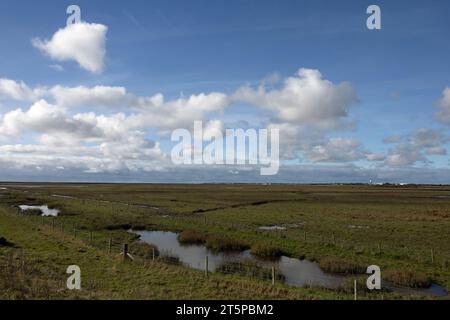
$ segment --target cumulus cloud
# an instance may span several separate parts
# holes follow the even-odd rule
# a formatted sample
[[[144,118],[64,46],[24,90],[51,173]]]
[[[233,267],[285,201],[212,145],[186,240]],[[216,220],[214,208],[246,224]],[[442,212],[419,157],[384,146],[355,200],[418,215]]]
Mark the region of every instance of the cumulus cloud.
[[[394,148],[389,151],[385,161],[388,166],[398,167],[401,166],[412,166],[418,162],[429,163],[427,156],[442,156],[447,154],[447,151],[444,146],[448,141],[448,137],[444,134],[442,132],[426,128],[421,128],[406,137],[406,142],[398,143]],[[397,140],[401,142],[401,139]]]
[[[0,100],[9,100],[28,101],[32,101],[40,98],[45,92],[45,88],[40,88],[32,89],[23,82],[18,82],[14,80],[4,78],[0,78]]]
[[[208,114],[221,112],[230,105],[231,101],[227,95],[222,93],[212,92],[214,93],[193,95],[187,98],[181,98],[166,102],[162,94],[158,94],[149,98],[134,98],[133,107],[140,111],[142,116],[142,121],[147,125],[158,129],[163,133],[179,128],[183,128],[192,129],[194,121],[203,120]]]
[[[386,159],[386,165],[395,167],[404,166],[410,166],[420,161],[422,162],[426,162],[426,159],[422,153],[420,149],[409,144],[401,144],[394,149],[390,152]]]
[[[383,138],[383,143],[386,144],[392,144],[399,143],[401,141],[402,137],[397,135],[393,135],[395,136],[390,136],[385,138],[384,140]]]
[[[93,73],[99,73],[103,71],[106,52],[105,46],[106,42],[106,36],[108,29],[106,25],[91,23],[81,22],[66,26],[65,28],[60,29],[54,34],[50,40],[42,40],[39,38],[34,38],[32,41],[33,46],[37,48],[51,58],[58,61],[67,61],[72,60],[77,62],[81,68]]]
[[[297,73],[296,76],[287,78],[280,89],[276,89],[268,90],[263,84],[256,89],[247,86],[241,88],[235,93],[234,98],[239,101],[243,101],[270,110],[273,116],[273,120],[280,122],[285,122],[297,124],[311,124],[328,129],[337,127],[341,120],[345,119],[348,115],[351,105],[357,101],[357,97],[355,91],[349,83],[345,83],[335,84],[322,78],[322,74],[318,70],[306,69],[301,68]]]
[[[167,159],[159,143],[147,139],[141,129],[143,124],[132,115],[128,116],[122,113],[107,116],[90,113],[69,114],[66,109],[60,106],[51,104],[44,100],[40,100],[32,105],[28,110],[17,109],[4,114],[0,119],[0,136],[19,139],[21,134],[36,134],[36,144],[9,144],[0,146],[0,158],[4,161],[13,161],[17,166],[28,167],[39,167],[48,170],[57,167],[69,168],[93,173],[104,172],[114,172],[123,170],[134,171],[141,170],[145,171],[156,170],[161,170]]]
[[[427,148],[436,147],[446,143],[449,139],[442,133],[431,129],[425,128],[421,128],[416,131],[410,136],[409,141],[412,145],[422,148]]]
[[[443,156],[447,155],[447,149],[443,147],[431,147],[426,150],[426,154],[429,155],[434,155]]]
[[[15,163],[19,166],[51,170],[58,167],[92,173],[127,171],[132,172],[159,170],[163,171],[171,167],[171,163],[159,142],[148,139],[149,132],[157,134],[162,142],[172,130],[180,128],[192,129],[194,121],[202,120],[205,125],[204,135],[224,131],[226,125],[221,117],[230,106],[244,102],[255,106],[262,115],[258,120],[261,128],[280,129],[281,159],[321,163],[351,163],[361,160],[382,162],[389,167],[411,166],[419,162],[428,163],[428,156],[447,155],[446,145],[448,138],[443,132],[427,129],[420,129],[407,136],[390,136],[382,142],[393,145],[386,154],[368,151],[363,143],[353,138],[335,137],[335,130],[350,129],[349,112],[358,97],[349,83],[336,84],[324,79],[318,70],[300,69],[296,75],[277,83],[278,77],[264,80],[259,88],[241,87],[232,96],[221,92],[201,93],[169,100],[161,93],[148,96],[136,96],[120,86],[83,86],[69,87],[61,85],[32,88],[21,82],[0,78],[0,100],[32,101],[28,109],[17,108],[0,115],[0,141],[8,141],[5,145],[0,145],[0,160],[4,163]],[[97,107],[111,108],[106,115],[100,114]],[[238,125],[248,126],[250,124],[234,122]],[[84,112],[86,107],[93,112]]]
[[[66,109],[60,106],[51,104],[44,100],[40,100],[32,105],[26,112],[20,109],[13,110],[3,115],[0,119],[0,135],[17,137],[26,132],[34,132],[42,135],[39,141],[54,145],[61,144],[70,144],[84,142],[91,142],[107,140],[117,140],[127,135],[130,131],[141,127],[142,123],[138,118],[132,115],[128,116],[122,113],[115,114],[111,116],[97,115],[93,113],[81,113],[71,116]]]
[[[352,161],[359,160],[365,157],[365,152],[360,142],[354,139],[350,138],[336,137],[338,138],[332,138],[324,144],[314,146],[311,150],[306,153],[309,159],[314,162],[347,162]]]
[[[437,120],[444,124],[449,125],[450,125],[450,87],[446,87],[448,88],[445,88],[442,94],[442,98],[438,101],[436,105],[439,110],[440,108],[440,110],[436,115]]]
[[[104,106],[111,107],[125,105],[127,104],[126,100],[127,94],[125,87],[113,87],[103,86],[87,87],[83,86],[73,87],[64,87],[59,85],[50,89],[49,92],[53,97],[58,105],[69,107],[74,106],[89,106],[93,107]]]
[[[367,153],[365,156],[368,161],[384,161],[386,158],[386,156],[382,153]]]

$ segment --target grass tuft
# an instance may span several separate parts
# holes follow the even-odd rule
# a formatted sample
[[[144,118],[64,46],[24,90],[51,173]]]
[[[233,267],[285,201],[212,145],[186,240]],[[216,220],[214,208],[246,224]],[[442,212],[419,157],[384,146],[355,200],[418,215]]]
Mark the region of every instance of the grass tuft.
[[[224,262],[217,267],[216,271],[220,273],[227,274],[238,274],[244,276],[266,280],[270,280],[272,277],[272,269],[258,265],[255,261],[248,259],[239,262],[235,261],[230,261]],[[283,275],[279,272],[275,272],[275,277],[277,281],[284,281],[285,279]]]
[[[328,257],[319,260],[319,265],[323,271],[330,273],[341,274],[364,274],[366,271],[366,266],[364,266],[355,262],[346,260],[339,259]]]
[[[249,249],[249,244],[241,240],[232,238],[222,235],[209,235],[206,240],[206,247],[211,250],[216,252],[239,251],[243,251]]]
[[[408,270],[392,270],[384,272],[383,277],[385,280],[390,282],[396,285],[408,287],[413,288],[427,288],[431,286],[431,281],[429,277],[425,273],[421,272],[417,272]]]
[[[178,241],[182,244],[204,244],[206,241],[206,237],[204,234],[194,230],[185,230],[178,235]]]
[[[282,249],[271,244],[261,243],[255,243],[251,248],[251,253],[254,255],[258,257],[265,258],[277,258],[281,257],[284,253]]]

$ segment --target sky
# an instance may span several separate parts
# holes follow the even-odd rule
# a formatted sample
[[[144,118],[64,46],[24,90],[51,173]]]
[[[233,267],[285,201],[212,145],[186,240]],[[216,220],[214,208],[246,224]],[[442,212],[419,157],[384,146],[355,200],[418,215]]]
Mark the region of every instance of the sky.
[[[445,0],[423,1],[323,1],[237,1],[233,0],[145,1],[48,1],[1,0],[0,9],[0,181],[172,182],[343,183],[358,182],[373,182],[450,184],[450,2]],[[178,165],[173,162],[171,154],[176,143],[170,139],[175,129],[193,130],[195,121],[202,121],[206,131],[216,133],[231,129],[279,129],[280,169],[276,175],[262,176],[258,165],[210,165],[206,164]],[[366,25],[368,6],[377,4],[381,11],[381,30],[369,30]],[[69,5],[77,5],[81,10],[81,22],[67,25]]]

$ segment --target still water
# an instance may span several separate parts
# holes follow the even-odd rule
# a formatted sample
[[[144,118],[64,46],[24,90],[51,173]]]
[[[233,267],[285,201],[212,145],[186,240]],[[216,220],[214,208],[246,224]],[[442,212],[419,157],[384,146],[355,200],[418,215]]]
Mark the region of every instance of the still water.
[[[284,277],[286,284],[301,287],[308,285],[317,286],[333,289],[338,287],[346,281],[349,277],[328,274],[323,271],[317,263],[306,260],[301,260],[284,256],[277,260],[273,261],[263,260],[252,255],[249,250],[241,252],[225,253],[219,253],[210,251],[203,245],[183,245],[179,243],[176,233],[160,231],[136,231],[134,233],[140,236],[141,240],[149,244],[155,245],[161,253],[176,257],[185,265],[191,268],[201,270],[205,270],[205,257],[208,256],[208,267],[209,271],[214,272],[221,263],[229,261],[236,262],[252,259],[251,260],[264,267],[270,267],[275,266]],[[438,285],[434,284],[429,288],[423,289],[399,288],[388,283],[383,282],[383,287],[402,294],[430,296],[444,296],[448,295],[446,289]]]
[[[47,205],[41,206],[34,206],[24,205],[20,205],[19,207],[22,211],[33,210],[40,210],[42,214],[42,216],[46,217],[50,216],[54,217],[58,216],[59,212],[59,210],[53,209],[49,209]]]
[[[182,263],[194,269],[204,270],[205,266],[205,257],[208,256],[209,264],[208,270],[212,272],[222,263],[228,261],[241,261],[251,259],[260,265],[268,267],[275,266],[284,277],[286,284],[298,286],[313,285],[334,288],[345,281],[345,277],[330,275],[324,273],[317,264],[306,260],[295,259],[283,256],[279,260],[273,261],[262,260],[252,256],[249,250],[241,252],[229,253],[220,253],[212,252],[202,245],[181,245],[177,239],[177,234],[172,232],[150,231],[140,231],[135,233],[139,235],[142,241],[157,246],[160,252],[166,253],[179,258]]]

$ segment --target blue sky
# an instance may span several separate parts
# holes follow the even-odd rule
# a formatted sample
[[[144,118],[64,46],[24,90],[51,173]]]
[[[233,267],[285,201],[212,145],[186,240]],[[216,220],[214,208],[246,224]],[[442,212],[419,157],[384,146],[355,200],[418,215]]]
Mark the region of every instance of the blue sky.
[[[450,3],[446,1],[149,1],[41,1],[38,5],[31,1],[2,1],[0,12],[0,34],[3,44],[0,53],[0,78],[22,83],[31,90],[42,87],[122,87],[137,97],[150,97],[162,92],[167,103],[195,95],[215,92],[231,97],[244,85],[254,89],[275,75],[279,80],[273,87],[281,90],[285,79],[296,76],[300,68],[319,70],[322,79],[335,86],[348,81],[356,96],[342,106],[349,113],[336,120],[353,123],[352,129],[345,125],[336,125],[321,132],[319,137],[313,138],[300,136],[290,137],[296,141],[308,140],[308,146],[284,146],[281,131],[281,148],[294,149],[295,158],[282,160],[289,170],[298,170],[300,176],[306,168],[317,168],[317,175],[311,176],[311,182],[328,180],[320,176],[323,170],[340,170],[333,182],[365,181],[369,177],[376,181],[417,182],[437,183],[450,183],[448,147],[449,123],[435,113],[450,110],[444,91],[450,84],[450,22]],[[0,165],[9,170],[4,180],[101,180],[116,181],[129,180],[160,181],[198,177],[198,168],[167,168],[160,159],[151,159],[157,171],[150,170],[143,157],[130,164],[115,152],[93,156],[94,165],[76,159],[73,154],[61,150],[46,163],[43,155],[33,149],[33,156],[18,152],[13,146],[42,146],[56,148],[61,147],[38,139],[44,134],[70,138],[69,146],[99,148],[117,138],[109,137],[105,140],[83,139],[55,129],[48,132],[36,123],[6,132],[13,122],[4,116],[20,107],[24,113],[40,99],[55,105],[49,96],[32,99],[13,98],[5,95],[0,101],[4,133],[0,124],[0,146],[6,146],[0,156]],[[58,59],[32,45],[32,39],[50,40],[57,30],[65,27],[66,9],[71,3],[80,6],[83,22],[106,25],[104,65],[101,72],[91,72],[72,59]],[[200,121],[221,120],[227,127],[243,120],[250,126],[261,128],[274,122],[281,124],[274,105],[260,106],[242,98],[231,105],[220,106],[212,113],[202,113]],[[125,104],[101,106],[87,103],[63,111],[67,117],[90,113],[112,117],[121,112],[126,116],[139,113]],[[141,132],[145,140],[160,143],[161,154],[168,154],[172,145],[162,131],[176,129],[147,124],[129,130]],[[203,168],[210,181],[260,181],[258,176],[247,177],[244,172],[227,177],[228,168]],[[366,29],[366,8],[373,3],[379,5],[382,13],[382,30]],[[350,160],[336,153],[342,140],[331,151],[329,141],[338,138],[348,139],[341,152],[351,154],[350,145],[359,149]],[[284,119],[286,123],[299,129],[314,124]],[[68,161],[58,173],[51,169],[55,162]],[[388,144],[382,140],[395,135],[402,140]],[[286,182],[286,174],[281,174],[272,181]],[[376,161],[368,161],[369,154],[378,156]],[[321,155],[312,154],[312,150],[321,150]],[[44,105],[40,110],[45,113],[49,107]],[[113,150],[124,150],[115,144]]]

